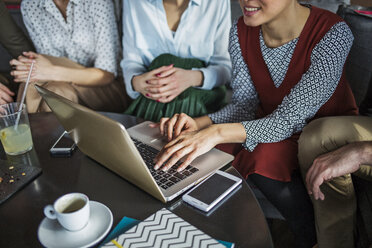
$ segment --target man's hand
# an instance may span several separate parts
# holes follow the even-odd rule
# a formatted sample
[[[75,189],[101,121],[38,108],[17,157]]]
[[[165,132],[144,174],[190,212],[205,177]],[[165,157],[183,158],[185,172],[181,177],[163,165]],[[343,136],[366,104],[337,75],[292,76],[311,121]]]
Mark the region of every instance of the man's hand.
[[[368,162],[368,158],[366,158],[366,146],[372,147],[370,143],[359,142],[355,142],[344,146],[336,150],[320,156],[314,160],[313,164],[309,170],[306,176],[306,184],[308,191],[308,193],[313,195],[315,200],[319,199],[324,200],[325,197],[323,193],[321,192],[320,187],[325,181],[328,181],[336,177],[344,175],[355,172],[359,169],[361,164],[368,163],[372,163],[372,159]]]

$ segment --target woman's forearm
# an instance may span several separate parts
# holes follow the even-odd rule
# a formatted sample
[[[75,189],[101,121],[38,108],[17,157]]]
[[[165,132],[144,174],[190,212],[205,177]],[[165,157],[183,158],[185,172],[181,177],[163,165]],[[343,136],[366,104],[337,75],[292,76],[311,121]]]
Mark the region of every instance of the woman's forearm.
[[[216,135],[217,140],[217,144],[228,143],[244,143],[246,139],[246,132],[243,125],[240,123],[226,123],[222,124],[215,124],[210,127],[213,128]]]
[[[189,73],[190,86],[197,87],[199,87],[203,86],[204,79],[204,75],[202,71],[198,70],[190,70]]]
[[[198,130],[204,129],[205,128],[213,124],[212,120],[206,115],[207,116],[203,116],[195,118],[194,119],[196,123]]]
[[[95,86],[108,84],[114,80],[114,74],[97,68],[73,68],[62,66],[55,66],[53,71],[51,74],[53,81],[61,81],[70,82],[78,85],[85,86]]]

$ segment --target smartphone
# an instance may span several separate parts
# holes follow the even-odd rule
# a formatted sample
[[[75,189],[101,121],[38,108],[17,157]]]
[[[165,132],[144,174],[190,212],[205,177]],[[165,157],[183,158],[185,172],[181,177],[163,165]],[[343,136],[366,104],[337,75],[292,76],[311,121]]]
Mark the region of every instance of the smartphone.
[[[65,130],[62,134],[53,145],[50,149],[50,153],[52,156],[59,157],[67,157],[71,156],[76,147],[76,145],[69,135]]]
[[[242,180],[239,178],[228,173],[217,170],[216,172],[200,183],[187,193],[183,195],[182,199],[187,203],[203,211],[207,212],[211,209],[234,189],[241,184]]]

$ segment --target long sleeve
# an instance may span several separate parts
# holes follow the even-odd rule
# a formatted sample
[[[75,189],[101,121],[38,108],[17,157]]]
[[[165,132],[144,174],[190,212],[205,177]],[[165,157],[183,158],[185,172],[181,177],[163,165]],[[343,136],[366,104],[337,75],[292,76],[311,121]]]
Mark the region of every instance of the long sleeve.
[[[246,141],[244,145],[246,149],[253,150],[258,143],[269,143],[281,141],[302,130],[307,123],[328,100],[334,92],[338,84],[342,74],[344,64],[353,42],[353,36],[349,28],[343,21],[334,25],[314,48],[311,57],[311,64],[308,70],[287,96],[285,96],[282,102],[274,112],[263,118],[255,120],[248,120],[242,122],[246,131]]]
[[[241,54],[240,44],[238,39],[236,21],[230,30],[229,43],[229,51],[233,67],[233,71],[232,76],[231,85],[233,92],[231,103],[226,106],[219,111],[208,115],[214,123],[229,123],[240,122],[246,120],[252,120],[255,115],[255,111],[258,105],[258,96],[249,73],[248,68]]]
[[[123,1],[123,37],[122,41],[123,49],[123,59],[120,64],[123,70],[124,78],[126,89],[127,94],[133,99],[137,98],[141,94],[133,90],[131,81],[134,76],[142,74],[146,72],[146,68],[143,61],[141,55],[141,51],[137,47],[135,43],[135,25],[131,16],[132,15],[131,10],[132,10],[130,1]]]
[[[229,41],[229,30],[231,26],[231,18],[230,1],[223,1],[223,6],[220,7],[219,12],[218,24],[214,39],[214,50],[207,67],[199,69],[198,70],[202,71],[204,76],[204,80],[203,85],[199,88],[206,89],[211,89],[218,86],[223,85],[230,81],[231,75],[231,64],[228,51],[227,49]],[[211,17],[211,20],[215,21],[216,19]]]
[[[123,60],[121,61],[127,92],[131,98],[137,98],[140,94],[134,91],[131,82],[133,77],[145,73],[148,67],[155,58],[162,54],[171,54],[183,58],[195,58],[205,62],[206,68],[192,68],[195,70],[201,70],[204,76],[203,86],[197,88],[206,89],[211,89],[217,86],[225,84],[229,82],[231,75],[231,64],[227,48],[228,46],[228,34],[231,23],[230,10],[230,0],[210,1],[206,0],[198,1],[190,1],[187,8],[182,15],[176,32],[172,32],[169,28],[167,21],[166,15],[162,1],[148,1],[126,0],[123,7]]]

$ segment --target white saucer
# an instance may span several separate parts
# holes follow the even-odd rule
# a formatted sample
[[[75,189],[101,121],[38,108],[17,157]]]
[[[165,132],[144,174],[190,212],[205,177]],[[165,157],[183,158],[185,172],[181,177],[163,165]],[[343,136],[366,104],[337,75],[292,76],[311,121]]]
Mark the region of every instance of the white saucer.
[[[112,225],[113,221],[113,217],[110,209],[103,204],[95,201],[90,201],[90,218],[88,223],[86,227],[79,231],[73,232],[68,231],[59,224],[57,220],[52,220],[45,217],[39,226],[38,231],[38,236],[39,240],[43,246],[51,248],[57,248],[62,247],[66,248],[85,247],[89,247],[94,245],[98,243],[109,231]]]

